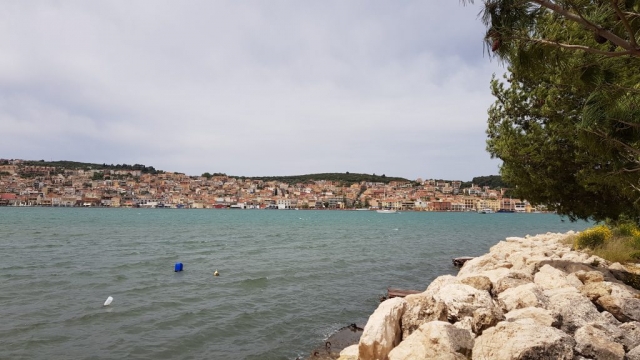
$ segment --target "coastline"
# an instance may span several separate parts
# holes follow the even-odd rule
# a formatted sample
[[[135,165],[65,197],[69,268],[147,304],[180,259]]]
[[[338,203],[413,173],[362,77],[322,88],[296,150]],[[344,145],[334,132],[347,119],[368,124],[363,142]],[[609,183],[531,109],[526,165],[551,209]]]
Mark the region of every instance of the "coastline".
[[[570,241],[575,232],[549,233],[521,238],[510,237],[491,247],[490,252],[466,262],[456,276],[446,275],[435,278],[423,293],[383,301],[368,319],[358,343],[347,347],[340,352],[339,360],[348,360],[440,358],[447,359],[577,359],[584,358],[640,359],[640,292],[622,281],[637,280],[637,276],[619,263],[612,264],[603,259],[571,248]]]

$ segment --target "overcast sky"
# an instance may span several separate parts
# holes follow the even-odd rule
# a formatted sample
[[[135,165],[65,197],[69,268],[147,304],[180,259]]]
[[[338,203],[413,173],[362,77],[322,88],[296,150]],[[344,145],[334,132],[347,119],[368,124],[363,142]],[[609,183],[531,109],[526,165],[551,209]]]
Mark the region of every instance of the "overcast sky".
[[[487,109],[493,101],[488,85],[492,75],[506,70],[483,54],[483,26],[477,17],[479,5],[463,7],[457,0],[383,1],[131,1],[15,1],[4,1],[0,15],[0,158],[68,160],[102,163],[138,163],[197,176],[206,171],[248,176],[291,175],[324,172],[364,172],[394,176],[469,180],[474,176],[497,174],[499,162],[491,159],[485,149]]]

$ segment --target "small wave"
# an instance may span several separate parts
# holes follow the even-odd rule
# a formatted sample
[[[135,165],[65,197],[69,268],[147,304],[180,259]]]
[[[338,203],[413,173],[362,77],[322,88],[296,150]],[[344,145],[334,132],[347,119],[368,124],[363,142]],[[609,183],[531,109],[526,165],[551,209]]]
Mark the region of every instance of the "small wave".
[[[268,277],[258,277],[260,278],[255,278],[247,279],[240,281],[240,285],[243,287],[248,288],[263,288],[267,287],[268,283]]]

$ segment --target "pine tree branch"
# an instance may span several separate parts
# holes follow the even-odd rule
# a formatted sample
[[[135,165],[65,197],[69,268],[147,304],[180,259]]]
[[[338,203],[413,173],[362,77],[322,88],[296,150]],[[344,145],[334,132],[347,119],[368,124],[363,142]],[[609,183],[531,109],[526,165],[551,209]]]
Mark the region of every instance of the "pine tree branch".
[[[634,48],[638,48],[638,45],[635,38],[635,34],[626,17],[622,12],[618,6],[616,1],[614,0],[609,0],[616,13],[621,20],[629,35],[631,44]]]
[[[542,39],[530,38],[518,38],[524,41],[529,41],[541,44],[550,45],[571,50],[579,50],[595,54],[603,55],[609,57],[617,57],[621,56],[632,55],[640,57],[640,50],[614,51],[605,51],[592,48],[587,46],[581,45],[575,45],[563,43],[556,41]]]
[[[574,3],[573,1],[569,0],[567,0],[569,3],[573,8],[576,14],[585,22],[589,24],[589,26],[596,28],[598,27],[598,25],[586,19],[582,14],[579,9]]]
[[[570,20],[578,23],[591,30],[610,41],[614,44],[623,48],[631,52],[630,54],[640,57],[640,50],[633,46],[627,41],[619,37],[610,31],[603,28],[588,21],[583,20],[582,18],[574,13],[567,10],[560,6],[556,3],[549,0],[530,0],[533,2],[541,6],[559,14]]]
[[[612,119],[618,122],[626,125],[633,128],[640,128],[640,124],[634,123],[632,123],[625,121],[613,118],[615,119]]]
[[[630,152],[640,156],[640,149],[637,149],[621,141],[611,137],[601,131],[596,131],[588,129],[583,129],[583,130],[593,134],[599,136],[608,141],[614,142]]]

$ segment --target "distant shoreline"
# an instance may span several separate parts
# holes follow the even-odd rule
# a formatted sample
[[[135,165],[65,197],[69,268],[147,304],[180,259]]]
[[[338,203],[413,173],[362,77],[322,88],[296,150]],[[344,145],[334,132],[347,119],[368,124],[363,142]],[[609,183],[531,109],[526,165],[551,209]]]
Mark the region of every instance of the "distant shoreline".
[[[243,209],[230,207],[216,208],[164,207],[129,207],[123,206],[119,207],[103,206],[58,206],[36,205],[0,205],[0,208],[54,208],[77,209],[83,208],[86,209],[134,209],[157,210],[230,210],[235,211],[239,210],[246,211],[259,211],[263,210],[274,211],[344,211],[361,211],[374,212],[379,209],[356,209],[322,208],[313,208],[285,209],[255,208]],[[438,210],[400,210],[396,213],[405,213],[409,212],[414,213],[478,213],[477,211],[465,210],[467,211]],[[502,214],[555,214],[551,211],[532,211],[530,212],[502,212]]]

